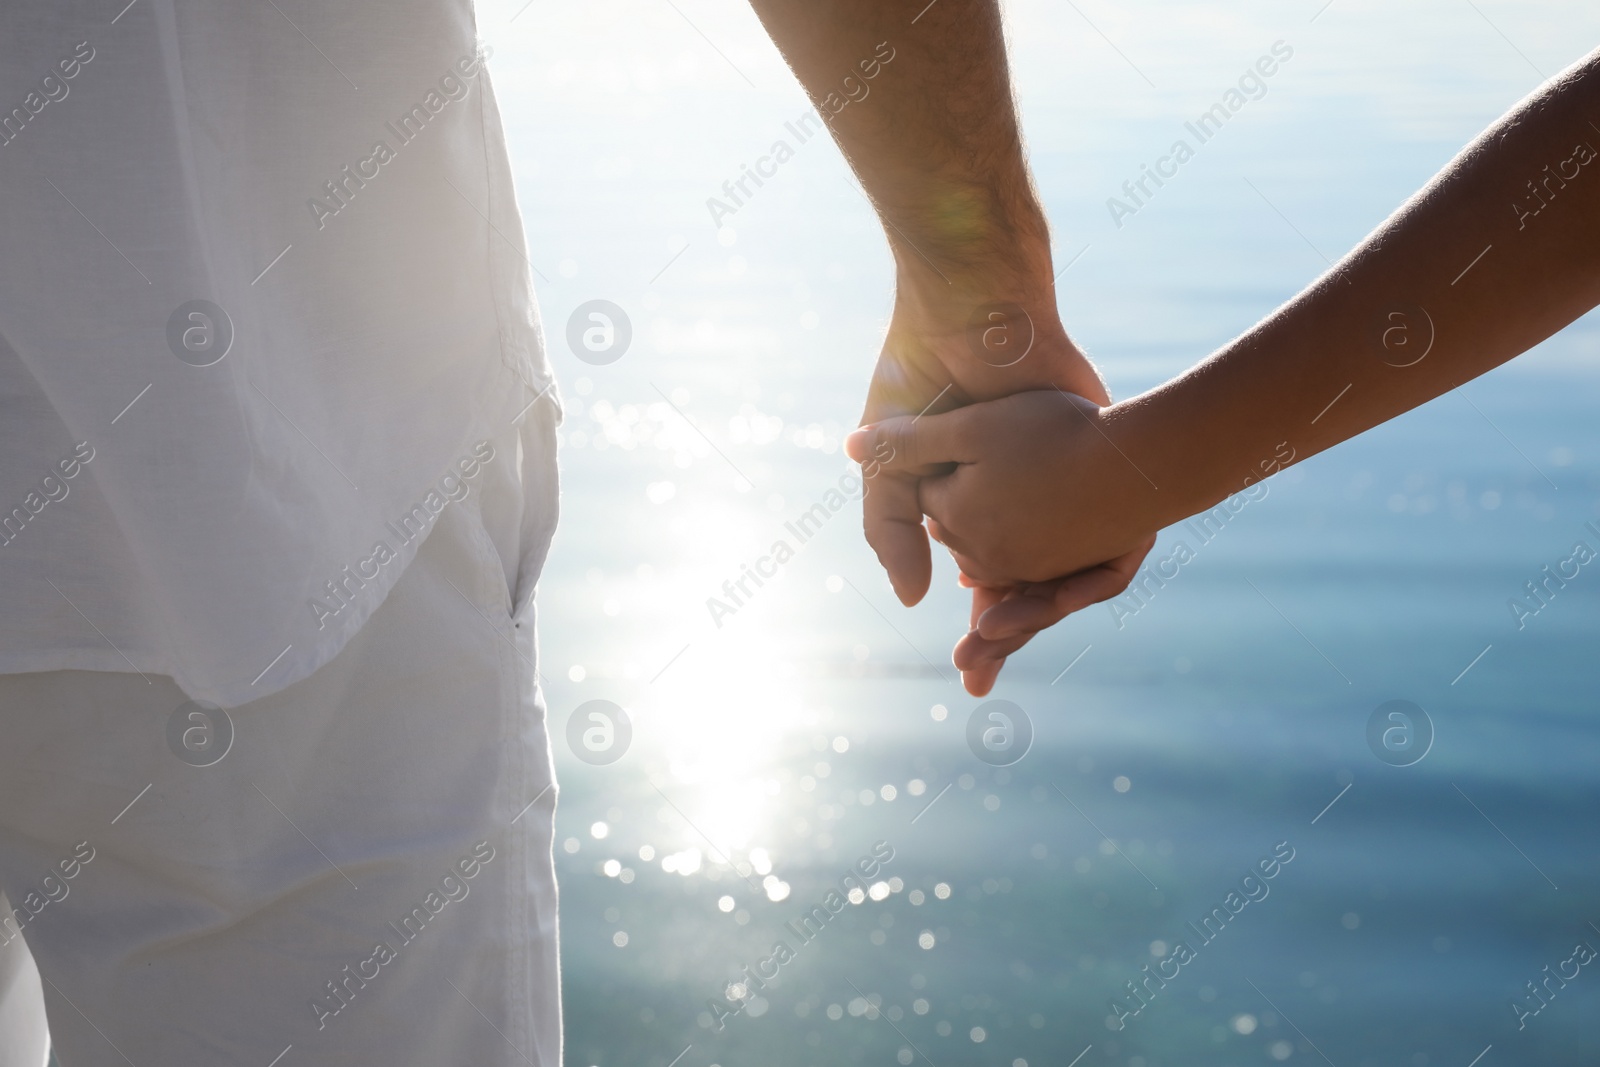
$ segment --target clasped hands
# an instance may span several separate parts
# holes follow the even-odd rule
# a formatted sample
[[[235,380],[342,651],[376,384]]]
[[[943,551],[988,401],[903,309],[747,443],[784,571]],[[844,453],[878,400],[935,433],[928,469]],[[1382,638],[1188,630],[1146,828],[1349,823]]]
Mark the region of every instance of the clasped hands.
[[[971,695],[989,693],[1006,659],[1037,634],[1073,612],[1118,595],[1127,587],[1163,525],[1157,489],[1116,442],[1127,430],[1093,367],[1067,335],[1050,299],[1046,306],[982,305],[968,314],[949,314],[899,300],[870,388],[861,427],[846,438],[846,452],[863,468],[865,533],[901,601],[909,607],[924,597],[931,579],[930,536],[950,550],[973,597],[969,630],[957,643],[952,657]]]

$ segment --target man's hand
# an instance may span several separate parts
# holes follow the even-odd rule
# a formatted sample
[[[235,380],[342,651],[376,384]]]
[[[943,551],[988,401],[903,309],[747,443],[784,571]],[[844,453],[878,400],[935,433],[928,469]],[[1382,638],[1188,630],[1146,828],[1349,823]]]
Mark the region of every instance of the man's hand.
[[[1110,400],[1093,366],[1065,333],[1052,306],[1031,312],[1011,301],[949,300],[943,304],[915,295],[899,299],[869,390],[861,422],[869,425],[904,415],[914,427],[922,417],[1025,390],[1056,387],[1091,398],[1099,406]],[[903,440],[880,438],[865,458],[868,479],[864,510],[865,535],[887,572],[898,597],[908,606],[917,603],[927,591],[931,574],[930,548],[917,491],[920,479],[941,469],[915,454],[916,437],[908,434]]]
[[[1048,227],[1028,173],[1013,102],[998,0],[875,0],[752,0],[752,5],[806,89],[877,211],[896,264],[896,307],[866,401],[865,421],[917,416],[1031,389],[1059,387],[1103,404],[1108,400],[1099,377],[1063,330],[1056,308]],[[902,602],[913,605],[927,592],[931,573],[931,550],[918,502],[917,479],[932,470],[903,460],[893,473],[873,476],[864,505],[866,533]],[[986,606],[993,592],[983,591],[974,607]]]

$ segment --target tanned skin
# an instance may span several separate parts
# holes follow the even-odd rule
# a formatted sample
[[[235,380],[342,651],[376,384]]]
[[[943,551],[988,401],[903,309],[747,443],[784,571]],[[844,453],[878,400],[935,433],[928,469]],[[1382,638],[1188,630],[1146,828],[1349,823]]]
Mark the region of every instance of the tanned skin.
[[[1519,355],[1600,304],[1600,62],[1598,50],[1540,88],[1468,145],[1451,163],[1321,278],[1234,341],[1174,380],[1110,408],[1051,389],[919,419],[894,419],[853,434],[846,448],[854,457],[892,451],[924,463],[956,463],[954,471],[921,481],[919,503],[970,581],[1007,589],[958,645],[955,658],[973,692],[983,691],[1017,643],[1082,607],[1120,593],[1130,578],[1123,561],[1164,526],[1208,508],[1257,480],[1286,451],[1300,461],[1433,399]]]

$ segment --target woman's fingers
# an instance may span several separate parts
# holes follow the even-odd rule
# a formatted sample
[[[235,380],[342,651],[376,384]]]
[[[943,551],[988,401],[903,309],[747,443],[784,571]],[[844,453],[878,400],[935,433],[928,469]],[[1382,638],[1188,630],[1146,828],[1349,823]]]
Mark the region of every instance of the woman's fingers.
[[[933,539],[945,547],[958,567],[958,583],[967,588],[983,587],[1004,590],[1017,588],[1017,576],[1008,570],[981,562],[976,551],[977,547],[966,538],[958,535],[948,526],[933,518],[932,511],[940,508],[939,504],[930,503],[928,488],[931,484],[946,482],[953,476],[938,479],[924,479],[920,486],[921,505],[928,515],[927,527]],[[975,619],[972,626],[978,625]]]
[[[1009,655],[1017,651],[1033,637],[1031,633],[1017,636],[1001,641],[987,641],[974,629],[961,638],[954,650],[952,660],[962,674],[963,683],[968,692],[976,697],[986,695],[993,687]]]
[[[984,486],[985,469],[981,463],[958,466],[952,473],[922,478],[918,483],[919,505],[927,519],[926,526],[931,536],[949,551],[968,587],[980,585],[1009,590],[1020,577],[1006,561],[1003,545],[987,543],[983,532],[984,520],[996,487]]]
[[[973,669],[961,672],[962,683],[967,692],[974,697],[985,697],[991,692],[1004,665],[1004,659],[985,661]]]
[[[952,661],[962,673],[963,685],[971,695],[980,697],[988,694],[992,689],[1008,655],[1023,646],[1033,635],[1022,635],[1003,641],[985,641],[977,631],[977,623],[988,610],[1016,592],[1015,587],[981,585],[962,572],[961,583],[972,588],[971,629],[957,644],[952,655]]]
[[[976,626],[957,643],[952,660],[962,673],[964,685],[973,696],[984,696],[991,690],[1008,657],[1022,647],[1038,633],[1083,607],[1111,598],[1125,590],[1155,541],[1153,536],[1136,549],[1106,563],[1053,581],[1003,590],[981,586],[964,574],[963,579],[974,588],[974,610],[978,617]]]
[[[995,604],[980,618],[977,629],[987,641],[1005,641],[1022,634],[1030,635],[1049,627],[1072,613],[1120,594],[1128,587],[1142,562],[1155,543],[1155,537],[1151,536],[1132,551],[1101,564],[1052,581],[1023,588],[1018,593]]]
[[[1009,587],[998,587],[981,584],[972,585],[971,609],[969,616],[969,630],[977,628],[980,618],[991,607],[1003,600],[1009,591]],[[961,574],[965,576],[964,570]]]
[[[990,594],[974,628],[955,645],[954,660],[969,693],[981,697],[993,688],[1007,657],[1034,639],[1034,635],[1086,606],[1109,599],[1126,589],[1155,542],[1154,536],[1131,552],[1066,577],[1005,590],[996,601]],[[974,610],[979,604],[974,596]]]

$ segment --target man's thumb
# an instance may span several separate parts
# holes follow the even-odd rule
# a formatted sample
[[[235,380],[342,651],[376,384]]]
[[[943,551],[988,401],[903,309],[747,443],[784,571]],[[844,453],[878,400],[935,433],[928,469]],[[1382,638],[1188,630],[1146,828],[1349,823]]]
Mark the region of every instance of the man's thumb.
[[[846,455],[862,465],[865,476],[872,477],[881,472],[922,473],[920,469],[935,464],[963,461],[967,459],[956,446],[958,434],[965,421],[963,411],[959,410],[937,415],[894,417],[861,427],[849,434],[844,443]]]
[[[882,424],[869,424],[858,428],[848,434],[844,441],[844,449],[848,457],[858,463],[866,463],[873,455],[874,438]]]

